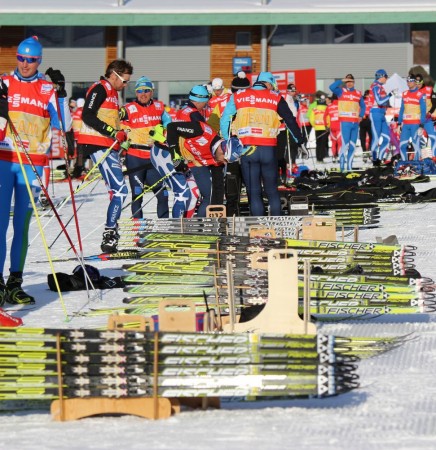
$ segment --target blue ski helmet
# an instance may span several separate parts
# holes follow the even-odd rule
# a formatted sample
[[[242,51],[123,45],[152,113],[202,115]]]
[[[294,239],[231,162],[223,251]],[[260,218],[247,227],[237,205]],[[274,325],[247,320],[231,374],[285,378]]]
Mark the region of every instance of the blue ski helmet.
[[[189,100],[199,102],[206,102],[210,99],[210,95],[208,91],[206,86],[202,85],[195,85],[191,90],[189,94]]]
[[[39,57],[40,62],[42,59],[42,46],[39,42],[37,36],[32,36],[22,41],[18,46],[17,51],[17,55],[21,56],[30,57]]]
[[[135,91],[140,90],[154,90],[154,85],[150,79],[148,77],[142,76],[137,81],[135,87]]]
[[[256,80],[256,82],[267,82],[271,84],[274,88],[275,90],[277,87],[276,80],[271,72],[260,72]]]
[[[375,79],[377,80],[384,77],[387,78],[388,78],[388,76],[387,72],[383,69],[379,69],[375,74]]]

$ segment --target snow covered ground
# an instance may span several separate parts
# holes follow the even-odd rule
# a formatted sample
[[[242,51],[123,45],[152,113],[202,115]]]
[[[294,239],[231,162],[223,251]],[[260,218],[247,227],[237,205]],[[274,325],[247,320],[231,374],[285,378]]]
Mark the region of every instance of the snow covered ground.
[[[380,356],[359,363],[360,389],[341,396],[325,399],[247,403],[223,403],[221,410],[187,411],[166,420],[150,421],[131,416],[113,417],[99,417],[64,423],[53,422],[48,412],[25,412],[1,415],[0,446],[8,450],[47,449],[112,449],[125,447],[131,449],[152,449],[221,450],[225,448],[238,450],[277,449],[324,449],[389,450],[436,449],[436,315],[415,315],[383,317],[367,321],[350,321],[333,324],[317,324],[318,329],[325,333],[347,336],[394,336],[410,334],[410,339],[400,347]],[[25,287],[38,299],[35,308],[26,307],[14,313],[22,317],[26,326],[89,328],[106,324],[106,316],[85,317],[72,315],[76,311],[120,305],[124,293],[117,289],[102,292],[100,297],[88,299],[85,291],[64,293],[64,307],[57,294],[48,290],[47,277],[50,269],[40,235],[31,242],[26,268]],[[360,231],[359,240],[375,242],[377,236],[397,235],[399,243],[417,245],[416,264],[421,274],[436,279],[436,204],[422,205],[405,205],[403,209],[382,212],[380,228]],[[79,216],[85,255],[98,254],[107,202],[104,184],[100,182],[90,195],[90,188],[77,195],[78,205],[83,201]],[[106,276],[122,275],[120,261],[92,262]],[[52,258],[72,256],[67,240],[62,235],[51,248]],[[50,246],[60,230],[56,220],[41,218],[47,242]],[[56,183],[50,191],[56,201],[67,195],[68,183]],[[57,272],[72,273],[76,261],[53,263]],[[60,211],[65,222],[70,218],[72,208],[68,206]],[[417,191],[436,187],[436,181],[416,186]],[[31,236],[37,236],[38,229],[36,222],[32,227]],[[153,215],[154,204],[153,200],[147,208],[148,214]],[[68,228],[72,237],[76,236],[72,222]]]

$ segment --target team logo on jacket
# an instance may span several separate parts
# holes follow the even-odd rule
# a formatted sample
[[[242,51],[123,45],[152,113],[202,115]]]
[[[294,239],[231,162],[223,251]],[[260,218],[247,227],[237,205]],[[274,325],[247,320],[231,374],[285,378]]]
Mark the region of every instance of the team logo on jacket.
[[[132,113],[134,113],[138,111],[135,105],[129,105],[128,107],[128,111]]]
[[[51,90],[53,90],[53,85],[51,84],[42,84],[41,87],[41,94],[47,95]]]

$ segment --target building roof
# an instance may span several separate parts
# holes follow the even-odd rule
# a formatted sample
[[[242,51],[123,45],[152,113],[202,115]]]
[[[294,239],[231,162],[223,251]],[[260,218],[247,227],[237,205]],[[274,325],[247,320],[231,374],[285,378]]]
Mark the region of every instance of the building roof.
[[[377,23],[423,23],[436,22],[436,0],[364,0],[221,0],[217,1],[205,0],[160,0],[156,2],[149,0],[77,0],[66,2],[55,0],[14,0],[0,6],[0,25],[69,26],[91,25],[112,26],[238,25],[324,24]]]

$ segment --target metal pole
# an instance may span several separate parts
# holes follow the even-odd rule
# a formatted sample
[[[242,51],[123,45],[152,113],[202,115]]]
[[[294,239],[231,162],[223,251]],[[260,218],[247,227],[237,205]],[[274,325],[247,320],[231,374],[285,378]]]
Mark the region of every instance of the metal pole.
[[[262,72],[267,71],[268,65],[268,47],[267,26],[262,24],[261,29],[261,70]],[[262,6],[266,6],[268,4],[269,0],[262,0],[261,2]]]

